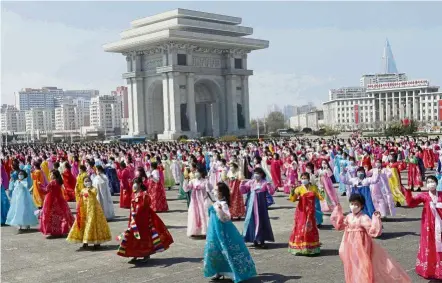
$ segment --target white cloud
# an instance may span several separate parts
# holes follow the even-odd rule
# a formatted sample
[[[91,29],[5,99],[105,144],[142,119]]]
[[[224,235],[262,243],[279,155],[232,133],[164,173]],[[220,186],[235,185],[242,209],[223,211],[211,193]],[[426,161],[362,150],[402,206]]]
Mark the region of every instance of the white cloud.
[[[23,18],[19,15],[9,11],[2,10],[2,31],[1,35],[2,47],[2,59],[1,64],[2,72],[1,103],[13,103],[13,93],[24,87],[38,88],[42,86],[55,86],[67,89],[97,89],[106,92],[125,82],[121,79],[121,74],[125,67],[125,63],[121,55],[105,53],[101,47],[103,43],[113,40],[118,35],[118,31],[100,30],[88,30],[75,28],[59,23],[49,23],[41,21],[30,20]]]

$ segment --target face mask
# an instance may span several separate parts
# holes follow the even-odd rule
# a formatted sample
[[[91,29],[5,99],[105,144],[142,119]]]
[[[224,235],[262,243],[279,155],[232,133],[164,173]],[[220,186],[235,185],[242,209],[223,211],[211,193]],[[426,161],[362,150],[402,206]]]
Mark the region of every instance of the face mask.
[[[382,166],[382,164],[380,163],[376,163],[375,166],[377,168],[381,168]]]
[[[328,168],[327,164],[322,164],[322,168],[326,169],[327,168]]]
[[[18,178],[19,180],[23,180],[24,179],[24,175],[20,174],[19,173]]]
[[[201,178],[201,174],[198,172],[196,172],[195,175],[196,178],[199,179]]]
[[[87,187],[91,187],[91,182],[86,182],[83,184]]]
[[[260,180],[261,178],[262,177],[258,174],[254,174],[253,177],[255,180]]]
[[[354,166],[355,162],[354,161],[350,161],[349,164],[350,166]]]
[[[361,211],[361,207],[357,206],[359,205],[350,204],[350,209],[353,214],[356,214],[360,212]]]
[[[309,180],[305,179],[302,179],[301,182],[304,186],[305,185],[309,184]]]
[[[365,177],[365,173],[359,172],[357,175],[359,179],[363,179]]]
[[[433,190],[432,191],[436,189],[437,186],[436,183],[432,182],[427,182],[426,186],[429,190]]]
[[[309,168],[307,168],[306,171],[307,173],[311,173],[311,169]]]

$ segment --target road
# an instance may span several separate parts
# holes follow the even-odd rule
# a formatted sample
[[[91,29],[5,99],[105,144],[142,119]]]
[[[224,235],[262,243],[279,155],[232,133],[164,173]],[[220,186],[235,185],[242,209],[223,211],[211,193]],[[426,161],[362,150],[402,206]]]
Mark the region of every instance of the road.
[[[15,227],[1,227],[2,283],[21,282],[135,282],[190,283],[209,282],[202,275],[202,260],[205,241],[190,239],[186,237],[187,211],[185,201],[176,200],[177,190],[167,191],[170,212],[159,214],[170,230],[176,242],[164,253],[154,255],[146,265],[136,266],[127,263],[129,259],[116,256],[118,243],[115,239],[127,226],[129,211],[118,207],[118,197],[114,197],[117,219],[109,223],[114,240],[106,244],[98,251],[79,251],[80,245],[67,243],[64,238],[46,239],[34,226],[30,233],[18,234]],[[320,241],[322,242],[321,257],[299,257],[287,253],[288,240],[292,229],[295,204],[288,201],[283,193],[277,193],[275,197],[276,204],[271,207],[270,215],[276,243],[269,245],[269,250],[257,250],[250,248],[260,276],[247,282],[296,282],[301,283],[344,282],[344,277],[342,263],[338,255],[338,251],[343,232],[333,230],[327,215],[324,219],[324,224],[320,232]],[[407,271],[415,283],[430,282],[415,275],[414,268],[419,242],[421,212],[422,207],[413,209],[398,208],[396,217],[387,220],[384,224],[384,233],[375,241],[387,250]],[[345,197],[340,197],[343,207],[348,206]],[[241,232],[243,220],[235,223]],[[71,207],[74,212],[74,204],[70,203]]]

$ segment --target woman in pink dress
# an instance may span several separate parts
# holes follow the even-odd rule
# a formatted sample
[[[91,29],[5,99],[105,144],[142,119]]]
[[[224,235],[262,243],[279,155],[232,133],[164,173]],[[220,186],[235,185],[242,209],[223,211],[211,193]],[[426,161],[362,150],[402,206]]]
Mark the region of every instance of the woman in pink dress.
[[[424,192],[417,195],[413,196],[410,189],[405,190],[405,195],[408,206],[411,208],[417,207],[419,204],[423,203],[421,226],[421,232],[419,249],[416,262],[416,273],[421,276],[427,279],[435,279],[442,280],[442,228],[442,191],[436,191],[438,182],[436,176],[428,176],[426,180],[426,186],[429,192]]]
[[[72,174],[76,179],[79,173],[79,167],[80,163],[79,158],[76,154],[73,158],[73,161],[71,165],[71,170]]]
[[[198,168],[198,172],[195,172],[195,178],[189,181],[185,180],[184,182],[183,189],[186,192],[191,192],[190,201],[188,212],[188,216],[187,237],[206,236],[208,224],[208,209],[211,205],[210,196],[212,189],[211,183],[205,177],[205,168]]]
[[[267,165],[270,165],[270,171],[272,179],[275,189],[282,187],[281,169],[283,165],[282,159],[281,161],[278,153],[275,153],[272,160],[267,160]]]
[[[339,204],[339,199],[336,191],[333,185],[331,178],[334,175],[327,161],[323,159],[321,164],[321,168],[317,172],[319,178],[318,183],[318,187],[320,190],[325,192],[325,203],[321,203],[322,210],[323,212],[332,211],[335,206]]]
[[[286,164],[287,169],[286,174],[286,178],[284,181],[284,193],[289,194],[290,194],[291,191],[293,187],[297,187],[299,185],[298,174],[298,166],[296,154],[293,154],[291,158],[289,158],[290,162]]]
[[[351,213],[344,217],[340,204],[335,208],[330,218],[333,225],[337,230],[344,230],[344,233],[339,251],[339,254],[344,266],[345,279],[345,283],[411,283],[411,280],[407,274],[397,262],[389,256],[387,252],[370,238],[381,235],[382,225],[379,212],[375,212],[372,219],[363,213],[362,209],[365,203],[363,196],[359,194],[352,194],[349,199]]]

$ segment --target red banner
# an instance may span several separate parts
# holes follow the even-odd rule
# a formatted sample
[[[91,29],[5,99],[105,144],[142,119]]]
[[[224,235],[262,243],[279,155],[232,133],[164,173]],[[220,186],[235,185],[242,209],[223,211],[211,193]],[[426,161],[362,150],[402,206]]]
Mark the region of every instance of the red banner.
[[[438,103],[438,117],[439,119],[437,120],[442,121],[442,100],[439,100]]]
[[[358,105],[354,105],[354,110],[355,124],[358,125],[359,123],[359,109]]]

